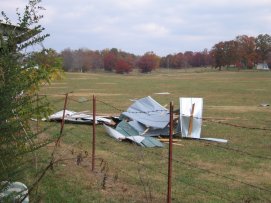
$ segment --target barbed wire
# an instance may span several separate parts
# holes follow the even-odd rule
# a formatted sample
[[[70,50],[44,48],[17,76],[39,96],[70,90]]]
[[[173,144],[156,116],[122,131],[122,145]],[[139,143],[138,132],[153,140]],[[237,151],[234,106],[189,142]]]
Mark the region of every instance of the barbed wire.
[[[129,173],[121,169],[121,168],[114,165],[113,167],[111,163],[110,168],[110,169],[113,168],[116,172],[117,170],[117,175],[119,172],[122,173],[127,176],[135,180],[140,184],[142,184],[142,181],[138,179],[140,178],[138,174],[138,177],[136,177],[136,176]],[[163,192],[159,191],[160,194],[164,195],[165,199],[167,194]],[[105,160],[102,158],[97,158],[100,159]]]
[[[255,155],[246,151],[244,151],[242,150],[229,147],[226,147],[216,143],[212,141],[204,140],[196,138],[184,137],[180,137],[180,139],[189,140],[195,140],[201,142],[199,143],[204,143],[206,145],[214,146],[218,148],[222,148],[223,149],[237,152],[243,154],[245,154],[254,158],[258,158],[262,159],[271,160],[271,157],[258,155]],[[173,135],[174,136],[180,135],[183,132],[179,131],[175,131]]]
[[[206,145],[210,145],[215,147],[224,149],[225,150],[233,151],[243,154],[245,154],[252,157],[261,159],[270,160],[271,160],[271,157],[263,156],[259,155],[255,155],[246,151],[244,151],[242,150],[229,147],[227,147],[220,145],[208,143],[206,143]]]
[[[213,119],[203,117],[199,117],[193,116],[193,119],[196,119],[205,121],[219,124],[233,127],[246,129],[253,130],[257,130],[270,131],[271,133],[271,129],[269,128],[265,128],[255,127],[245,126],[229,123],[227,122],[217,121]],[[158,112],[170,112],[167,110],[160,110],[142,111],[127,111],[123,109],[117,107],[109,103],[96,98],[96,102],[97,101],[103,104],[116,110],[121,113],[138,114],[148,114]],[[88,99],[83,101],[79,101],[71,97],[68,98],[68,99],[78,103],[83,103],[91,101],[91,99]],[[183,114],[180,115],[187,117],[191,117],[191,115]],[[65,94],[57,94],[60,95],[65,96]],[[59,101],[64,99],[61,98]]]
[[[252,188],[271,193],[271,190],[264,188],[233,178],[214,172],[207,169],[202,168],[194,164],[185,162],[185,161],[177,159],[173,159],[176,163],[184,165],[190,168],[199,170],[208,173],[233,181],[243,184]],[[174,177],[174,179],[180,182],[189,186],[217,197],[221,199],[226,200],[231,202],[235,202],[227,197],[221,196],[211,191],[201,187],[192,183],[186,183],[188,182],[178,177]],[[193,117],[193,118],[216,123],[229,126],[253,130],[260,130],[271,131],[271,129],[267,128],[263,128],[244,126],[218,121],[213,120],[213,119]],[[108,103],[97,99],[95,99],[99,102],[121,112],[134,113],[142,113],[146,114],[154,112],[168,112],[168,110],[157,110],[144,112],[140,111],[136,112],[130,112],[123,110]],[[247,154],[247,155],[259,158],[266,159],[270,160],[271,158],[251,154],[251,153],[247,152],[237,149],[226,147],[218,145],[214,145],[210,144],[216,147],[234,151],[240,153]],[[45,167],[45,171],[44,175],[43,172],[40,177],[41,178],[45,175],[46,171],[55,164],[57,160],[54,160],[54,155],[56,147],[55,147],[52,154],[51,155],[52,158],[49,164]],[[160,171],[157,171],[149,166],[134,160],[129,160],[133,163],[143,166],[148,169],[161,174],[167,177],[167,174],[164,173]],[[127,159],[127,157],[120,154],[111,150],[111,153],[117,156],[123,157],[123,158]],[[81,102],[80,102],[71,97],[67,98],[71,100],[80,103],[91,101],[89,98],[87,101]],[[181,114],[184,116],[190,117],[192,115],[187,115]],[[159,155],[152,151],[147,151],[157,155]],[[41,181],[38,177],[37,182]],[[59,136],[58,139],[59,139],[63,136]],[[35,183],[34,182],[33,186],[37,184]],[[63,101],[63,98],[60,99]],[[159,157],[161,156],[160,154]]]
[[[191,187],[193,187],[197,189],[210,194],[220,198],[221,199],[222,199],[232,202],[236,202],[226,197],[221,196],[217,194],[206,189],[200,187],[194,184],[185,182],[186,181],[179,179],[181,178],[173,177],[174,179]],[[164,173],[160,171],[157,171],[150,167],[142,163],[141,163],[138,161],[130,159],[126,156],[120,154],[111,150],[110,152],[115,155],[123,158],[127,159],[133,163],[144,167],[147,168],[152,171],[163,175],[163,176],[168,177],[168,174]]]
[[[74,97],[69,96],[68,99],[73,101],[77,103],[85,103],[91,101],[92,101],[92,99],[88,99],[81,101],[78,100],[73,98]]]
[[[165,110],[160,109],[160,110],[143,111],[127,111],[123,109],[121,109],[112,105],[108,103],[103,101],[96,98],[96,102],[97,101],[104,104],[105,105],[110,107],[122,113],[138,114],[146,114],[158,112],[168,112],[169,114],[169,111],[165,109]]]
[[[225,125],[233,127],[247,129],[251,130],[255,130],[270,131],[271,133],[271,129],[270,128],[266,128],[252,127],[239,125],[230,123],[223,122],[219,121],[209,120],[205,118],[202,118],[202,120],[204,120],[215,123],[223,125]]]
[[[218,176],[223,178],[228,179],[232,181],[238,182],[245,185],[255,188],[259,190],[265,191],[271,193],[271,190],[254,185],[240,180],[223,175],[212,171],[211,170],[202,168],[194,164],[190,163],[188,163],[184,161],[177,159],[172,158],[172,160],[180,164],[186,165],[187,166],[191,168],[191,169],[195,169],[195,168],[202,171]],[[148,151],[148,152],[160,157],[161,157],[161,155],[157,153],[152,151]],[[163,156],[166,158],[169,158],[165,156]]]
[[[216,121],[213,119],[203,117],[199,117],[193,116],[193,119],[196,119],[210,122],[219,124],[233,127],[246,129],[253,130],[257,130],[270,131],[271,133],[271,129],[269,128],[262,128],[256,127],[244,126],[230,123],[218,121]],[[138,114],[140,113],[147,114],[155,112],[170,112],[167,110],[162,110],[144,111],[139,111],[131,112],[121,109],[110,104],[101,100],[96,98],[97,101],[104,104],[105,105],[110,107],[122,113]],[[187,117],[191,117],[191,115],[183,114],[180,115]]]

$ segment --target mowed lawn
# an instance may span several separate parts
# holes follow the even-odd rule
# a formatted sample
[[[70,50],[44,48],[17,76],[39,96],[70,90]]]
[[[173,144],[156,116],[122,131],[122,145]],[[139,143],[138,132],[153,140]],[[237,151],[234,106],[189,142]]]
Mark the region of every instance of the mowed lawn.
[[[77,111],[92,111],[92,95],[97,96],[97,114],[118,115],[132,104],[131,100],[151,96],[161,104],[169,106],[171,100],[174,104],[174,109],[179,109],[179,97],[202,97],[204,101],[203,116],[202,137],[208,137],[228,139],[228,144],[223,144],[181,139],[173,148],[172,202],[271,202],[271,107],[261,107],[262,102],[271,104],[271,72],[234,72],[197,70],[188,72],[173,70],[159,70],[150,74],[141,74],[136,72],[129,75],[120,75],[108,73],[66,73],[64,80],[54,82],[51,86],[45,87],[41,90],[41,94],[46,94],[52,103],[54,112],[63,109],[65,93],[70,92],[67,109]],[[143,148],[129,143],[119,142],[108,136],[102,126],[97,126],[97,134],[95,172],[91,172],[92,126],[86,125],[65,124],[64,131],[64,136],[58,149],[58,157],[62,159],[42,180],[39,187],[41,193],[40,197],[42,202],[166,202],[167,186],[167,166],[168,144],[163,148]],[[46,136],[59,136],[60,124],[50,123],[42,123],[43,126],[52,126],[45,132]],[[53,143],[39,153],[45,164],[49,156]],[[76,159],[82,153],[83,159],[77,166]],[[164,96],[156,93],[169,92]]]

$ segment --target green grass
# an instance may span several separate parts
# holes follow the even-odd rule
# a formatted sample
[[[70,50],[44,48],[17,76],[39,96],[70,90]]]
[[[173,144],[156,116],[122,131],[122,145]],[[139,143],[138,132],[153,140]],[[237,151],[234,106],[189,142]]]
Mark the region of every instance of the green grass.
[[[42,88],[41,93],[47,94],[53,105],[55,111],[62,110],[64,102],[64,93],[73,91],[69,98],[68,109],[78,111],[92,110],[92,94],[97,96],[97,114],[119,115],[121,109],[125,110],[132,103],[130,99],[140,98],[150,95],[162,105],[169,105],[170,100],[174,102],[175,109],[179,108],[179,97],[203,97],[204,101],[203,117],[210,118],[237,125],[252,127],[271,128],[270,121],[271,107],[258,107],[261,102],[271,103],[271,72],[254,72],[204,71],[198,70],[193,72],[159,70],[151,74],[142,74],[135,72],[130,75],[119,75],[107,73],[66,73],[66,80],[54,82],[50,87]],[[56,165],[53,171],[49,171],[39,186],[40,195],[42,202],[165,202],[167,189],[167,144],[161,149],[147,149],[128,143],[118,142],[108,137],[101,125],[97,127],[96,166],[95,172],[91,172],[91,155],[92,130],[91,126],[83,125],[65,124],[64,134],[59,151],[62,158],[72,158]],[[238,128],[208,121],[204,121],[202,131],[203,137],[213,137],[229,139],[229,144],[220,144],[186,140],[180,142],[184,146],[174,146],[173,179],[173,202],[226,202],[230,200],[234,202],[271,202],[271,132],[267,131]],[[47,131],[48,136],[57,136],[59,132],[59,124],[46,123],[45,125],[55,125],[55,127]],[[76,156],[87,151],[88,155],[78,167],[76,164]],[[46,157],[53,147],[47,147],[38,155]],[[82,97],[91,100],[83,103],[78,102]],[[157,95],[158,92],[170,92],[170,95]],[[244,153],[222,148],[221,147],[229,148],[246,152]],[[248,185],[249,184],[269,191],[265,191]],[[227,176],[237,181],[233,181],[221,176]],[[102,168],[105,162],[108,169]],[[259,156],[268,157],[270,159],[259,158]]]

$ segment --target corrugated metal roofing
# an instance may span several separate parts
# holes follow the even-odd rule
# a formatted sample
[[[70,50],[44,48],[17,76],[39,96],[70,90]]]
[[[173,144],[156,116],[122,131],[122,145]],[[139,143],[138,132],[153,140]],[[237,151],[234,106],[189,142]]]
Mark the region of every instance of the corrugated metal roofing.
[[[136,101],[127,109],[127,111],[122,113],[122,116],[123,115],[142,124],[143,124],[147,127],[149,127],[155,129],[162,129],[166,127],[168,125],[169,121],[169,111],[149,96],[144,98],[143,98]]]

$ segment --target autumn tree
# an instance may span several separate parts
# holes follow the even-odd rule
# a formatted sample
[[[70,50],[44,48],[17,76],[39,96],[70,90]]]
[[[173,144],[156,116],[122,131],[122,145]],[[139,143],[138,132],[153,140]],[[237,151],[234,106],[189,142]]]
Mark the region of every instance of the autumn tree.
[[[151,72],[151,71],[156,69],[157,67],[158,69],[159,63],[159,59],[160,61],[159,57],[152,52],[148,52],[146,53],[142,56],[139,59],[137,63],[138,68],[139,68],[142,73],[146,73]]]
[[[236,40],[238,44],[238,52],[240,56],[240,60],[244,67],[251,68],[254,66],[257,58],[256,49],[255,37],[250,37],[246,35],[236,36]]]
[[[211,53],[207,50],[209,49],[205,49],[202,51],[203,57],[203,61],[204,59],[203,66],[205,67],[209,66],[213,63]]]
[[[224,42],[220,42],[216,44],[212,47],[211,53],[214,59],[214,66],[215,68],[219,68],[220,71],[221,69],[225,64],[225,60],[224,47]]]
[[[186,68],[191,67],[193,56],[193,52],[191,51],[185,51],[184,54],[184,67]]]
[[[271,36],[267,34],[259,34],[255,40],[256,46],[256,50],[258,57],[258,61],[262,63],[266,61],[268,58],[268,56],[271,51]]]
[[[160,63],[159,67],[164,68],[173,68],[172,62],[173,60],[172,61],[173,56],[174,55],[170,54],[165,57],[161,57],[160,62]]]
[[[115,69],[116,73],[122,74],[131,72],[133,69],[133,68],[132,64],[123,59],[118,59],[115,65]]]
[[[231,41],[225,41],[223,44],[223,48],[224,54],[223,58],[224,60],[224,64],[228,67],[232,65],[234,65],[238,63],[239,59],[238,47],[238,43],[234,40],[229,40]]]
[[[107,71],[111,72],[115,69],[117,60],[117,56],[116,53],[110,51],[106,53],[105,53],[103,57],[104,63],[104,70]]]
[[[185,57],[183,53],[181,52],[180,52],[176,54],[172,57],[171,62],[172,67],[178,69],[176,68],[181,68],[185,66]]]
[[[61,53],[60,56],[62,57],[63,63],[63,69],[66,71],[71,71],[72,69],[73,59],[74,61],[73,53],[71,49],[67,48],[68,49],[64,49]]]

